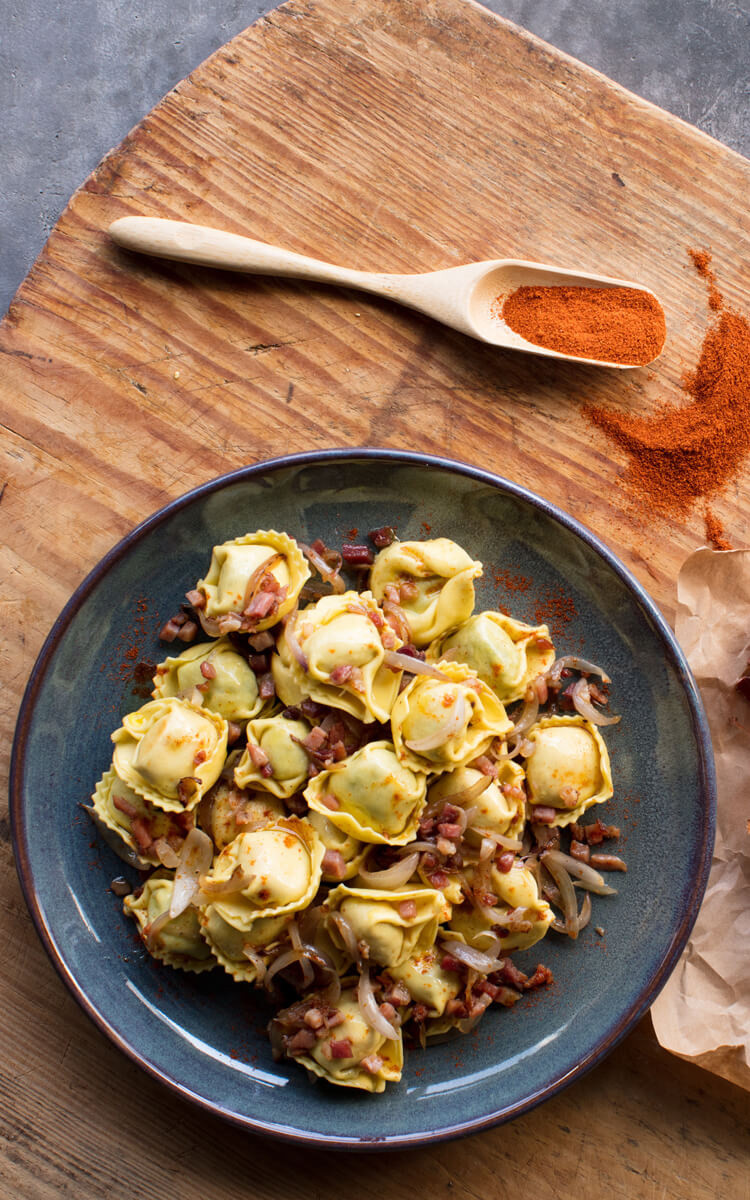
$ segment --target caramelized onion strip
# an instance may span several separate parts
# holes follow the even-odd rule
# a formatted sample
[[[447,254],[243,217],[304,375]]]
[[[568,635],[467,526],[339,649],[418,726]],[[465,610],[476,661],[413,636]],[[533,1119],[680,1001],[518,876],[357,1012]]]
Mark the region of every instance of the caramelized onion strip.
[[[366,1024],[375,1031],[390,1040],[399,1040],[399,1030],[389,1022],[380,1009],[376,1001],[369,970],[366,966],[361,973],[357,987],[357,998],[361,1014]]]
[[[419,852],[412,852],[390,867],[382,870],[370,871],[363,864],[359,871],[359,878],[366,887],[370,888],[390,890],[398,888],[406,884],[411,878],[419,863]]]

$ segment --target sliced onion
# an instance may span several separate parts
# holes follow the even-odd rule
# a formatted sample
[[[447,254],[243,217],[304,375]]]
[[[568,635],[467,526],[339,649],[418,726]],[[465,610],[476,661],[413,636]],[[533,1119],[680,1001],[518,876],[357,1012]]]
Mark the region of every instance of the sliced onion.
[[[314,971],[306,953],[305,956],[300,959],[300,965],[302,969],[303,975],[302,985],[303,989],[308,988],[314,983],[315,976]]]
[[[231,612],[218,617],[217,624],[219,633],[223,635],[240,630],[242,627],[243,621],[239,614]]]
[[[547,682],[557,682],[565,669],[569,669],[600,676],[604,683],[610,683],[610,678],[602,668],[586,659],[573,655],[568,655],[557,658],[546,673]]]
[[[556,883],[560,893],[560,904],[564,919],[564,932],[573,939],[577,938],[578,930],[578,914],[577,899],[571,878],[564,866],[559,860],[549,857],[555,853],[550,851],[542,856],[542,861]]]
[[[482,836],[479,856],[481,863],[491,859],[495,856],[497,849],[496,843],[492,839]]]
[[[375,997],[369,972],[369,968],[365,967],[361,973],[357,987],[357,998],[361,1014],[366,1024],[375,1031],[389,1040],[397,1041],[399,1037],[399,1030],[389,1022],[380,1010]]]
[[[420,853],[414,851],[387,869],[371,871],[361,866],[359,872],[359,878],[366,887],[389,890],[401,887],[407,883],[418,866]]]
[[[86,812],[96,827],[102,838],[112,851],[125,863],[140,870],[147,870],[153,865],[142,858],[129,846],[123,840],[120,835],[106,825],[94,808],[81,803],[80,807]]]
[[[541,896],[542,888],[542,868],[537,855],[533,854],[525,858],[523,865],[525,870],[529,871],[533,876],[536,882],[538,892]]]
[[[293,919],[288,930],[291,944],[293,949],[301,954],[299,961],[303,976],[302,985],[303,989],[308,987],[314,982],[314,972],[310,960],[311,955],[317,957],[316,951],[311,947],[303,944],[300,934],[296,919]]]
[[[576,933],[580,932],[590,921],[592,910],[591,895],[587,892],[584,896],[580,911],[577,915],[575,921],[576,929]],[[568,933],[565,923],[556,918],[552,923],[552,928],[561,933]]]
[[[497,761],[512,760],[520,754],[527,758],[532,756],[535,749],[535,742],[528,739],[522,733],[518,736],[509,744],[505,742],[506,750],[500,752],[497,756]]]
[[[302,669],[307,672],[309,668],[309,663],[307,658],[302,650],[294,629],[295,621],[298,614],[298,609],[296,608],[286,616],[282,622],[284,627],[284,634],[289,650]]]
[[[441,942],[441,948],[449,955],[464,965],[485,975],[489,974],[501,967],[503,963],[496,957],[482,952],[461,942],[449,940]]]
[[[540,704],[539,699],[534,688],[529,688],[524,697],[524,702],[523,707],[518,719],[509,731],[517,739],[535,724],[538,717]]]
[[[489,775],[484,775],[473,784],[454,793],[445,794],[440,797],[440,802],[459,806],[467,804],[471,805],[490,785],[493,781]],[[467,824],[470,824],[470,815],[477,810],[466,809]]]
[[[547,850],[541,856],[541,860],[551,871],[550,862],[559,865],[570,875],[579,880],[582,888],[601,895],[610,895],[617,894],[617,890],[606,884],[602,875],[591,866],[558,850]]]
[[[144,927],[142,936],[145,944],[150,951],[153,947],[157,936],[171,918],[169,909],[165,909],[158,917]]]
[[[340,566],[333,568],[324,560],[320,554],[307,544],[297,541],[299,549],[324,580],[330,583],[335,593],[342,594],[346,589],[345,584],[339,573]]]
[[[510,838],[490,830],[477,826],[472,826],[472,831],[479,835],[483,841],[488,840],[510,851],[519,852],[522,848],[522,843],[515,839]]]
[[[513,932],[525,932],[531,929],[537,917],[535,910],[527,907],[519,907],[503,912],[494,909],[496,916],[494,924]]]
[[[203,875],[199,881],[199,885],[202,895],[212,900],[217,897],[233,894],[245,890],[254,880],[256,875],[245,872],[238,864],[229,878],[225,880],[215,880]]]
[[[414,741],[405,741],[405,745],[414,752],[418,753],[436,748],[447,743],[463,729],[466,723],[466,702],[462,691],[458,688],[455,700],[444,720],[437,729],[425,738]]]
[[[334,925],[342,940],[347,953],[354,962],[359,961],[360,955],[356,935],[353,928],[342,914],[338,913],[333,913],[329,918],[330,922]]]
[[[242,950],[243,956],[251,962],[256,969],[257,973],[256,982],[261,985],[264,982],[267,972],[265,961],[259,953],[253,948],[246,944]]]
[[[438,679],[444,682],[451,682],[448,676],[436,668],[433,664],[425,662],[420,659],[394,651],[386,650],[383,659],[384,665],[395,670],[402,670],[415,675],[423,675]]]
[[[158,837],[152,844],[153,849],[163,866],[169,869],[176,869],[179,865],[180,860],[178,855],[165,837]]]
[[[201,625],[204,631],[208,636],[216,638],[220,636],[221,632],[217,618],[207,616],[203,610],[198,610],[198,617]]]
[[[330,973],[338,979],[338,973],[334,963],[328,954],[316,947],[303,942],[302,947],[311,963],[321,969]]]
[[[477,902],[475,906],[477,910],[489,926],[499,926],[505,928],[509,927],[507,911],[503,911],[498,908],[481,904]]]
[[[209,836],[195,826],[186,837],[181,850],[179,865],[176,870],[168,916],[173,919],[180,915],[189,905],[194,895],[199,889],[200,877],[207,873],[213,860],[214,846]]]
[[[264,575],[270,572],[274,566],[283,560],[283,556],[277,552],[273,552],[264,560],[259,564],[249,577],[246,584],[241,609],[243,612],[248,607],[254,596],[260,582]]]
[[[486,935],[488,940],[484,950],[484,953],[491,957],[498,957],[502,958],[501,951],[501,939],[499,935],[495,933],[488,932]]]
[[[304,977],[306,966],[307,982],[303,982],[303,986],[307,986],[314,976],[310,965],[306,960],[305,952],[303,948],[287,950],[279,954],[267,968],[264,982],[268,987],[272,979],[277,973],[296,963],[301,963]]]
[[[413,852],[425,853],[423,852],[439,855],[435,842],[421,841],[414,841],[397,848],[397,852],[401,854],[410,854]]]
[[[582,676],[575,684],[571,691],[570,695],[577,712],[583,717],[595,725],[604,726],[613,725],[621,720],[621,716],[607,716],[595,708],[591,702],[588,684]]]

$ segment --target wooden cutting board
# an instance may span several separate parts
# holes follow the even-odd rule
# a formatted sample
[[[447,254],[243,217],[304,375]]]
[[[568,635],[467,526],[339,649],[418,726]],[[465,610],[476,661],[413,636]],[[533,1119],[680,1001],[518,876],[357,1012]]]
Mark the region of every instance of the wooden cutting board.
[[[172,498],[215,475],[266,457],[314,447],[376,445],[436,452],[482,466],[528,486],[572,514],[608,541],[671,617],[677,568],[686,553],[704,540],[702,511],[670,524],[631,510],[621,481],[625,463],[581,415],[584,401],[643,411],[679,395],[679,379],[695,363],[707,320],[706,289],[686,255],[689,247],[710,248],[727,304],[741,305],[748,164],[717,143],[486,11],[462,0],[293,0],[234,39],[173,90],[103,162],[73,198],[0,327],[3,569],[2,617],[7,640],[1,714],[3,775],[17,709],[30,668],[55,615],[90,568],[133,525]],[[2,818],[3,995],[0,1178],[8,1196],[222,1195],[409,1197],[425,1191],[437,1198],[492,1197],[521,1184],[537,1195],[694,1198],[747,1195],[747,1095],[660,1050],[646,1020],[607,1061],[566,1093],[509,1126],[433,1150],[366,1160],[277,1148],[207,1118],[158,1086],[99,1036],[60,984],[32,930],[12,868],[6,817]],[[419,271],[497,256],[533,258],[639,280],[662,296],[670,329],[666,350],[655,368],[628,373],[565,365],[485,347],[387,302],[325,287],[239,277],[140,259],[117,251],[104,232],[114,218],[134,212],[214,225],[369,271]],[[747,473],[714,505],[735,545],[748,545]]]

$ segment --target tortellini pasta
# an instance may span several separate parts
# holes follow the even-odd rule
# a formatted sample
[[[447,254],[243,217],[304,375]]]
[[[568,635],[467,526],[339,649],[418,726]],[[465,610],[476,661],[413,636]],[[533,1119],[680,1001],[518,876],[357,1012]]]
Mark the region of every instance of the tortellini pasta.
[[[214,902],[216,912],[237,929],[249,929],[258,916],[273,917],[299,911],[309,905],[319,889],[324,846],[310,823],[294,817],[284,817],[273,825],[257,830],[241,833],[217,856],[207,876],[208,885],[226,884],[233,878],[237,879],[239,887]]]
[[[293,917],[290,913],[274,916],[259,916],[241,926],[236,926],[219,912],[215,904],[209,904],[201,911],[200,925],[203,938],[218,963],[237,981],[252,983],[259,979],[276,956]]]
[[[228,721],[237,722],[257,716],[264,705],[259,693],[257,679],[247,660],[233,648],[228,638],[222,638],[217,641],[189,647],[176,658],[170,657],[156,667],[152,697],[159,699],[176,696],[212,710]]]
[[[577,715],[548,717],[539,721],[529,732],[528,737],[534,748],[526,768],[530,802],[534,805],[549,806],[560,811],[551,824],[563,827],[577,820],[592,805],[601,804],[613,796],[613,788],[609,757],[606,746],[597,728],[590,722]]]
[[[502,704],[491,690],[462,664],[441,661],[437,668],[446,678],[438,679],[431,676],[417,675],[400,694],[393,707],[391,721],[394,743],[398,757],[416,769],[434,772],[442,772],[465,764],[485,753],[495,738],[502,737],[512,726]]]
[[[419,886],[402,888],[390,891],[354,887],[343,884],[330,893],[328,900],[330,912],[338,912],[353,931],[357,941],[367,945],[370,959],[384,968],[392,968],[434,944],[438,926],[446,916],[446,903],[444,897],[436,890]],[[345,949],[338,926],[329,919],[328,928],[333,941]]]
[[[436,661],[447,655],[467,665],[490,687],[500,700],[507,704],[522,698],[530,682],[549,668],[554,660],[555,654],[547,625],[533,626],[524,624],[499,612],[482,612],[471,617],[455,631],[437,639],[430,646],[427,653],[428,661]]]
[[[160,849],[164,857],[163,843],[174,853],[185,836],[186,830],[180,819],[181,814],[175,815],[159,809],[133,790],[118,777],[114,769],[110,768],[98,783],[92,797],[94,811],[99,819],[111,832],[116,834],[138,859],[144,869],[161,864]]]
[[[378,601],[384,600],[390,585],[399,590],[399,604],[406,614],[414,644],[419,647],[425,646],[448,631],[457,627],[469,617],[474,605],[474,579],[482,575],[482,563],[473,560],[460,546],[444,537],[422,542],[395,542],[377,555],[371,574],[370,584],[373,594]]]
[[[440,799],[467,809],[471,815],[466,831],[467,840],[476,843],[483,836],[497,834],[511,840],[518,839],[522,834],[526,818],[525,810],[524,769],[515,762],[507,759],[499,764],[497,778],[493,779],[470,767],[462,767],[438,777],[428,790],[428,803],[433,804]],[[478,786],[483,789],[469,800],[463,798],[463,793],[475,791]]]
[[[197,810],[197,823],[210,835],[217,850],[221,850],[242,832],[247,832],[273,824],[287,813],[280,799],[266,791],[239,788],[234,781],[235,768],[242,756],[241,751],[234,751],[228,758],[218,781],[203,798]]]
[[[444,1013],[448,1002],[458,996],[463,987],[461,976],[454,971],[444,969],[442,965],[444,953],[438,946],[434,945],[421,953],[395,966],[389,967],[389,973],[394,980],[402,982],[406,987],[413,1001],[426,1006],[430,1018],[441,1017]]]
[[[544,937],[553,919],[553,913],[547,901],[540,897],[535,877],[532,870],[517,864],[509,872],[502,872],[494,866],[491,873],[491,887],[499,902],[494,907],[496,915],[491,919],[475,907],[464,906],[454,910],[449,925],[452,932],[457,934],[469,945],[481,950],[494,941],[495,932],[501,936],[503,953],[513,950],[529,948]]]
[[[310,573],[303,555],[296,543],[285,534],[270,530],[247,534],[214,547],[208,572],[195,587],[205,598],[205,605],[197,611],[205,632],[212,636],[238,629],[258,632],[273,626],[294,609],[300,592]],[[272,577],[273,583],[264,587],[267,576]],[[270,604],[261,600],[262,596],[272,597]]]
[[[316,831],[326,850],[322,863],[323,881],[330,883],[338,883],[356,876],[368,850],[368,844],[364,843],[333,824],[326,815],[311,808],[306,818]]]
[[[123,901],[149,954],[188,972],[218,967],[233,980],[264,989],[278,1010],[268,1030],[276,1053],[331,1084],[378,1093],[402,1077],[404,1028],[418,1041],[472,1027],[495,997],[503,1005],[551,978],[541,963],[527,980],[507,956],[535,945],[552,929],[577,937],[591,916],[581,847],[567,861],[560,830],[613,795],[608,751],[595,722],[603,692],[570,684],[573,671],[584,677],[599,669],[569,654],[558,660],[546,625],[529,625],[487,608],[472,616],[481,564],[450,539],[394,542],[378,553],[368,576],[345,581],[343,555],[262,529],[214,545],[208,571],[187,596],[206,637],[158,664],[151,701],[125,716],[113,736],[113,761],[94,788],[92,815],[106,839],[130,865],[153,874]],[[197,627],[185,608],[161,630],[164,641]],[[598,822],[590,835],[576,824],[575,837],[598,843],[609,828]],[[307,556],[319,575],[307,588]],[[389,536],[385,528],[370,536],[380,544]],[[577,887],[563,877],[566,861]],[[298,999],[279,1011],[290,991]]]
[[[168,914],[173,890],[173,878],[160,869],[144,885],[139,895],[126,897],[124,902],[125,912],[136,920],[142,937],[151,955],[168,965],[192,972],[201,972],[216,967],[216,961],[209,946],[201,936],[197,911],[190,907],[174,918],[162,920]]]
[[[310,725],[304,720],[287,718],[282,715],[248,721],[246,733],[248,747],[244,752],[235,770],[235,780],[238,786],[265,789],[279,797],[288,799],[304,786],[308,779],[309,757],[301,744],[310,732]]]
[[[414,838],[426,795],[426,775],[422,769],[415,770],[399,761],[391,742],[381,741],[370,743],[346,759],[311,780],[304,794],[310,808],[324,815],[333,825],[362,842],[402,845]]]
[[[349,713],[366,723],[387,722],[399,689],[401,672],[385,665],[386,648],[382,641],[383,616],[371,594],[349,591],[342,594],[326,596],[296,615],[279,637],[278,650],[272,661],[272,670],[277,692],[285,704],[295,705],[305,696]]]
[[[363,1018],[354,989],[343,992],[336,1006],[345,1019],[314,1042],[309,1050],[295,1059],[315,1075],[342,1086],[356,1088],[374,1093],[383,1093],[387,1081],[399,1081],[403,1068],[403,1047],[400,1032],[397,1039],[389,1039],[368,1026]],[[370,1069],[363,1065],[366,1060]]]
[[[206,791],[217,779],[223,766],[227,744],[227,722],[217,714],[175,698],[150,701],[134,713],[124,716],[122,726],[111,735],[114,743],[113,766],[118,776],[134,790],[159,808],[175,812],[194,809]]]

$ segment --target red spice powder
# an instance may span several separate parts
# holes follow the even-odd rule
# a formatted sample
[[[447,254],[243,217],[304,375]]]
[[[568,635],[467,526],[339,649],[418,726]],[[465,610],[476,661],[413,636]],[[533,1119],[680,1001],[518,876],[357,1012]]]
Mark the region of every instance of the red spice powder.
[[[702,250],[689,249],[688,253],[694,264],[700,276],[706,280],[709,286],[709,292],[708,303],[711,310],[717,312],[723,308],[723,296],[718,290],[716,283],[716,277],[712,267],[712,256],[708,251]]]
[[[630,456],[625,479],[648,506],[665,514],[681,515],[687,512],[696,499],[714,495],[736,476],[750,450],[750,323],[740,314],[725,310],[706,334],[696,370],[684,378],[682,387],[692,399],[687,405],[663,404],[654,415],[645,417],[593,407],[584,410],[586,417]]]
[[[714,512],[708,507],[705,512],[705,525],[706,537],[709,543],[717,550],[729,550],[733,549],[731,542],[727,539],[725,531],[721,522]]]
[[[656,358],[663,347],[666,337],[666,325],[664,313],[657,299],[650,293],[637,288],[573,286],[521,286],[494,304],[493,313],[504,320],[508,327],[535,345],[578,357],[621,364],[644,365]]]
[[[532,585],[532,580],[520,573],[514,572],[511,568],[493,569],[492,572],[495,582],[498,587],[503,587],[507,592],[522,593],[528,592]]]
[[[151,688],[150,681],[155,666],[144,656],[145,645],[153,640],[153,618],[149,618],[149,605],[147,599],[142,596],[137,598],[134,605],[135,613],[127,629],[121,633],[119,643],[113,647],[110,658],[100,665],[100,672],[107,674],[109,678],[125,683],[133,682],[141,686],[135,689],[138,695],[150,695]],[[149,687],[144,691],[146,683]]]
[[[562,637],[566,628],[578,615],[573,598],[561,587],[543,589],[537,601],[534,611],[534,618],[537,624],[547,624],[553,639]]]

